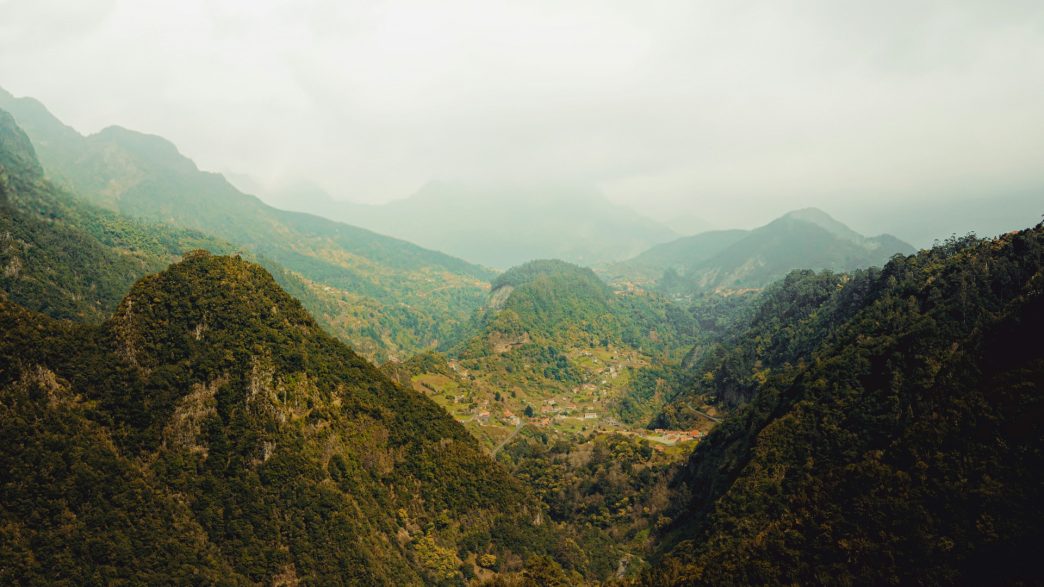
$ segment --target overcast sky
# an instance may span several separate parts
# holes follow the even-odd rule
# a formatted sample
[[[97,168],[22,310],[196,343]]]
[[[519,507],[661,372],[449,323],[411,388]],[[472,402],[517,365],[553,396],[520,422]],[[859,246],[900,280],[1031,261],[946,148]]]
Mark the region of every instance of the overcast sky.
[[[114,123],[168,137],[205,169],[248,174],[268,183],[311,178],[339,198],[375,202],[408,196],[430,179],[556,181],[589,185],[658,217],[669,211],[694,213],[720,226],[754,225],[791,208],[816,204],[857,225],[867,207],[1030,192],[1044,186],[1044,1],[716,1],[419,0],[405,2],[248,0],[0,0],[0,85],[15,94],[38,97],[60,118],[85,133]]]

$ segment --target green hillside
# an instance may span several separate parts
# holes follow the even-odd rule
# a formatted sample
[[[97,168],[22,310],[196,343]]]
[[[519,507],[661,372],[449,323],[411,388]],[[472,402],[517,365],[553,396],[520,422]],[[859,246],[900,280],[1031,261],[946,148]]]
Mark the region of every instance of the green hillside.
[[[575,412],[585,412],[585,405],[604,416],[641,417],[637,408],[621,411],[620,401],[633,395],[634,386],[643,374],[676,360],[680,350],[690,343],[693,328],[689,316],[669,302],[648,292],[613,291],[590,270],[557,260],[533,261],[505,272],[494,281],[488,303],[473,321],[467,338],[449,352],[464,370],[490,387],[507,388],[520,403],[505,400],[509,408],[525,409],[526,403],[549,401],[557,394],[562,402],[576,404]]]
[[[809,273],[792,275],[766,298],[749,330],[737,338],[737,361],[724,360],[708,374],[711,379],[738,377],[734,385],[746,402],[700,444],[676,482],[692,497],[677,509],[662,546],[669,554],[642,582],[656,585],[784,583],[955,584],[1034,584],[1043,576],[1036,555],[1044,514],[1041,504],[1044,359],[1038,336],[1044,329],[1044,225],[1031,229],[993,239],[958,238],[913,256],[894,259],[884,267],[843,276]]]
[[[494,280],[488,302],[461,333],[461,341],[443,354],[430,354],[383,366],[390,376],[435,400],[494,452],[506,447],[524,428],[541,428],[548,436],[571,442],[594,432],[624,432],[651,436],[644,427],[680,381],[678,365],[695,338],[692,316],[656,294],[612,290],[590,270],[558,260],[540,260],[511,269]]]
[[[234,252],[233,245],[200,232],[137,220],[90,204],[73,196],[43,177],[32,144],[7,113],[0,110],[0,268],[0,289],[13,301],[24,307],[56,317],[98,323],[110,314],[135,281],[146,274],[163,269],[186,251],[203,248],[214,252]],[[253,255],[253,259],[266,265],[280,285],[310,308],[319,312],[320,324],[332,332],[341,332],[345,302],[334,299],[300,276],[267,259]]]
[[[431,398],[461,423],[543,501],[547,517],[564,536],[556,548],[557,560],[565,570],[580,572],[588,581],[635,576],[644,567],[649,534],[668,504],[668,473],[683,460],[693,438],[663,438],[643,427],[673,385],[679,356],[691,343],[692,323],[687,314],[654,294],[613,291],[590,270],[558,260],[540,260],[515,267],[494,279],[488,304],[476,315],[462,343],[444,353],[428,353],[381,367],[390,378]]]
[[[27,582],[167,582],[374,584],[404,585],[449,580],[478,572],[475,556],[491,553],[517,570],[538,540],[521,543],[495,528],[506,525],[538,538],[542,531],[529,525],[535,511],[521,486],[482,454],[472,437],[432,402],[392,384],[368,363],[318,327],[298,302],[285,293],[262,268],[239,259],[197,252],[165,271],[138,281],[110,319],[97,328],[55,321],[5,302],[0,305],[0,398],[5,440],[0,459],[8,473],[0,485],[3,573]]]
[[[370,358],[396,357],[432,347],[445,340],[482,302],[491,272],[456,258],[360,228],[300,213],[288,212],[269,207],[256,198],[239,192],[219,174],[202,172],[167,140],[113,126],[85,138],[59,122],[38,102],[0,92],[0,108],[8,109],[35,145],[47,176],[89,201],[126,215],[218,236],[246,252],[254,254],[272,270],[277,264],[299,275],[310,291],[309,307],[323,323]]]
[[[111,313],[136,279],[164,267],[186,250],[205,247],[217,250],[227,249],[228,245],[198,232],[168,228],[137,221],[78,201],[44,179],[32,145],[7,112],[0,110],[0,272],[0,289],[13,301],[27,308],[58,317],[98,323]]]

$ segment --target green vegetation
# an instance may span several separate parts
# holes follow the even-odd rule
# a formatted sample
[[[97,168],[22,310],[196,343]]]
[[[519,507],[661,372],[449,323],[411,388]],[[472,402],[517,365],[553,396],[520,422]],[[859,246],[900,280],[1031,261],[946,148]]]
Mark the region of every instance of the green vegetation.
[[[642,557],[647,554],[652,529],[669,521],[662,517],[672,496],[667,483],[681,462],[677,457],[653,449],[649,442],[630,435],[616,434],[593,435],[569,440],[543,432],[527,431],[500,453],[502,462],[513,464],[516,477],[533,490],[543,500],[550,520],[558,525],[565,538],[560,540],[556,557],[567,570],[576,571],[589,580],[606,580],[615,576],[624,560],[624,576],[636,575],[642,568]]]
[[[1039,336],[1044,330],[1044,226],[992,239],[957,238],[910,257],[896,257],[886,266],[849,275],[794,274],[763,301],[752,327],[761,340],[750,349],[759,365],[752,378],[741,368],[736,388],[747,401],[699,445],[678,480],[693,497],[672,516],[676,521],[663,536],[669,555],[642,580],[651,584],[852,583],[892,584],[923,583],[1008,584],[1039,581],[1041,569],[1036,557],[1044,515],[1041,503],[1044,365]],[[729,368],[726,360],[711,377],[723,377]]]
[[[536,415],[568,417],[574,421],[583,419],[588,412],[611,423],[616,416],[631,424],[650,418],[675,380],[673,368],[694,339],[695,323],[690,315],[661,297],[647,292],[613,291],[590,270],[557,260],[532,261],[506,272],[493,281],[489,302],[460,334],[462,341],[448,350],[461,374],[466,374],[470,400],[493,416],[507,411],[521,416],[528,406]]]
[[[160,270],[186,250],[203,247],[218,250],[228,249],[228,245],[194,231],[171,229],[136,221],[77,201],[44,179],[32,145],[7,112],[0,111],[0,287],[12,300],[26,307],[52,316],[98,323],[113,311],[135,280],[147,273]]]
[[[34,150],[27,137],[6,112],[0,112],[0,289],[12,300],[25,307],[55,317],[97,323],[109,316],[134,282],[146,274],[162,270],[186,251],[202,249],[223,253],[234,252],[232,245],[199,232],[140,221],[92,205],[72,196],[43,177]],[[329,331],[343,334],[346,317],[369,311],[365,303],[347,306],[356,297],[346,293],[336,296],[269,260],[252,256],[253,260],[264,264],[282,286],[312,310],[318,310],[321,325]]]
[[[239,192],[220,175],[201,171],[166,140],[113,126],[86,138],[60,123],[42,105],[30,99],[16,99],[0,91],[0,107],[10,111],[37,148],[46,175],[76,195],[102,207],[133,217],[222,237],[275,273],[288,270],[297,275],[302,286],[294,291],[325,326],[370,358],[395,358],[437,346],[453,334],[481,304],[486,295],[485,283],[493,273],[455,258],[367,230],[304,214],[273,209],[254,197]]]
[[[463,428],[424,397],[396,386],[343,344],[323,332],[297,301],[286,294],[262,268],[237,258],[195,252],[167,270],[136,283],[110,320],[97,328],[53,321],[4,301],[0,307],[0,393],[5,443],[0,455],[7,474],[2,486],[3,569],[23,581],[148,582],[159,577],[238,583],[299,579],[306,582],[407,584],[461,578],[460,560],[494,553],[506,571],[521,570],[526,557],[542,552],[539,546],[502,538],[493,529],[507,524],[538,538],[547,530],[529,528],[533,506],[522,487],[500,467],[490,462]]]
[[[0,583],[5,584],[335,584],[540,586],[584,584],[1035,584],[1041,581],[1044,402],[1044,225],[992,239],[953,238],[917,255],[886,258],[906,245],[887,237],[864,238],[817,210],[801,210],[751,232],[709,233],[666,245],[616,267],[629,272],[611,287],[590,270],[561,261],[532,261],[496,276],[459,260],[356,228],[266,207],[185,159],[167,141],[112,127],[86,139],[51,117],[41,105],[0,93],[30,131],[0,110]],[[392,358],[377,369],[344,343],[348,339],[367,355]],[[656,275],[672,300],[638,285]],[[29,136],[44,138],[41,166]],[[96,204],[79,200],[61,186],[72,186]]]

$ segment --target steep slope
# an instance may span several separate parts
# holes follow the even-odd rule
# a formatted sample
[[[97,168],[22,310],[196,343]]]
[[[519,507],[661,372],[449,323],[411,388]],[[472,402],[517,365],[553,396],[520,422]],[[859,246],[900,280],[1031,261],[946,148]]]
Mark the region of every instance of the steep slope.
[[[692,309],[701,325],[700,339],[685,359],[686,380],[665,403],[660,413],[654,420],[654,425],[667,428],[684,429],[704,420],[708,411],[731,410],[751,400],[769,373],[798,362],[819,343],[823,333],[833,330],[860,307],[855,304],[830,303],[839,289],[850,283],[850,275],[803,270],[793,272],[758,295],[743,301],[741,306],[719,308],[702,306]],[[721,329],[705,324],[705,319],[714,319],[716,314],[728,321],[728,327]],[[729,298],[719,295],[719,302]]]
[[[92,205],[70,195],[44,178],[27,137],[6,112],[0,111],[0,273],[0,290],[20,305],[56,317],[97,323],[109,316],[134,282],[145,274],[163,269],[186,251],[202,248],[215,252],[233,252],[236,248],[226,242],[199,232],[136,220]],[[311,284],[272,261],[253,257],[265,263],[280,284],[309,307],[323,310],[322,317],[337,317],[340,307],[317,293]],[[320,323],[330,331],[337,331],[336,324],[321,318]]]
[[[913,248],[892,236],[864,237],[818,209],[804,209],[789,213],[766,225],[750,231],[714,231],[680,239],[656,247],[630,260],[607,267],[604,274],[614,282],[629,281],[646,284],[654,274],[659,278],[658,286],[662,291],[675,294],[689,294],[702,291],[728,291],[763,288],[796,269],[847,271],[865,267],[883,265],[894,254],[913,254]]]
[[[498,268],[506,268],[537,258],[557,258],[585,265],[599,264],[628,258],[654,244],[673,239],[677,234],[666,226],[610,201],[593,190],[553,184],[532,184],[481,185],[456,182],[431,182],[408,198],[381,205],[366,205],[336,201],[313,186],[303,185],[270,200],[275,203],[355,224],[415,242],[471,261]]]
[[[202,247],[218,250],[228,249],[229,245],[194,231],[172,229],[133,220],[77,201],[44,179],[33,148],[26,136],[7,113],[0,109],[0,289],[14,301],[26,307],[55,317],[100,322],[115,309],[116,305],[137,278],[164,267],[184,251]]]
[[[488,460],[464,429],[423,396],[397,387],[342,343],[323,332],[296,300],[287,295],[261,267],[239,259],[195,252],[163,272],[140,280],[100,328],[55,322],[6,302],[0,303],[0,394],[5,437],[15,434],[0,450],[0,461],[22,477],[4,476],[0,514],[5,538],[0,569],[21,569],[20,580],[187,580],[234,583],[409,584],[460,580],[462,568],[474,574],[476,555],[491,553],[517,567],[547,530],[530,525],[535,513],[523,489],[502,469]],[[537,538],[531,543],[518,541],[519,534]]]
[[[795,276],[767,301],[762,313],[780,315],[776,324],[761,323],[761,355],[749,402],[720,425],[696,450],[678,481],[692,496],[665,537],[671,554],[645,580],[652,584],[850,583],[889,584],[1033,584],[1044,578],[1037,556],[1044,514],[1039,498],[1044,460],[1040,440],[1044,435],[1044,351],[1038,341],[1044,327],[1044,226],[987,240],[957,239],[910,257],[894,259],[884,267],[847,276]],[[788,307],[801,314],[787,318]]]
[[[319,319],[369,357],[386,358],[435,346],[466,320],[485,297],[484,283],[493,273],[452,257],[363,229],[304,214],[273,209],[252,196],[241,193],[219,175],[202,171],[165,139],[113,126],[86,138],[63,125],[36,102],[0,93],[0,108],[8,108],[33,141],[48,176],[67,185],[78,196],[128,215],[216,235],[251,253],[273,270],[276,263],[300,275],[311,291],[306,300]]]
[[[542,499],[548,519],[559,528],[559,563],[598,582],[637,573],[644,563],[649,529],[669,502],[666,484],[671,467],[679,463],[692,437],[664,439],[642,425],[671,387],[679,354],[691,343],[691,321],[686,314],[658,296],[612,290],[590,270],[558,260],[533,261],[507,271],[493,281],[489,303],[475,318],[468,337],[446,357],[438,353],[418,355],[405,362],[384,364],[382,370],[402,385],[411,386],[443,406]]]

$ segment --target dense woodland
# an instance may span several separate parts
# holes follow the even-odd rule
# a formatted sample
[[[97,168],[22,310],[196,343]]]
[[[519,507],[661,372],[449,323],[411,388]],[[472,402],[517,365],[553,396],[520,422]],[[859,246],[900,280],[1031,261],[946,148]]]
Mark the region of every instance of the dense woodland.
[[[708,379],[729,378],[722,401],[746,402],[700,444],[675,482],[691,491],[691,501],[677,505],[678,517],[663,537],[667,557],[645,579],[654,584],[703,583],[1037,583],[1044,572],[1033,553],[1040,544],[1044,509],[1041,504],[1044,360],[1039,334],[1044,330],[1044,225],[992,239],[955,238],[914,256],[893,258],[885,267],[846,275],[795,273],[766,296],[746,336],[712,361]]]
[[[228,582],[251,582],[291,576],[308,582],[401,584],[461,578],[463,560],[490,553],[508,562],[528,551],[490,531],[501,524],[526,529],[537,513],[520,484],[481,453],[473,438],[429,400],[395,386],[344,345],[323,332],[295,300],[282,291],[263,269],[233,257],[215,257],[201,252],[135,285],[112,317],[98,328],[57,322],[4,302],[2,354],[5,471],[16,471],[3,484],[5,549],[22,562],[3,566],[9,578],[103,582],[122,580],[153,582],[166,576],[185,581],[197,573],[226,574]],[[163,544],[179,541],[182,526],[198,538],[180,544],[181,561],[164,557]],[[153,548],[134,548],[141,533],[152,535]]]
[[[665,275],[648,288],[615,280],[611,286],[590,269],[555,260],[533,261],[498,275],[409,244],[311,217],[264,209],[181,157],[169,142],[117,129],[82,138],[30,103],[16,103],[33,132],[0,110],[0,471],[0,584],[410,584],[519,586],[594,584],[1038,584],[1044,577],[1035,553],[1043,541],[1044,346],[1044,225],[991,238],[956,237],[920,253],[892,255],[882,267],[856,268],[900,245],[857,235],[812,211],[802,211],[771,229],[694,240],[649,252],[644,276]],[[758,273],[723,272],[701,283],[695,270],[734,256],[752,242],[777,259]],[[840,238],[862,252],[804,269],[775,273]],[[659,445],[645,438],[657,429],[701,431],[698,442]],[[116,195],[99,188],[120,175],[122,164],[148,177]],[[694,242],[720,243],[721,249],[693,256],[689,270],[675,265]],[[256,213],[273,223],[218,231],[231,217]],[[488,422],[514,411],[507,435],[483,437]],[[260,235],[274,225],[295,235],[263,247]],[[225,217],[188,221],[216,201]],[[376,368],[349,344],[358,341],[368,357],[396,358]],[[785,238],[811,231],[816,237],[794,250]],[[575,401],[598,418],[555,411]],[[32,136],[50,137],[41,167]]]

